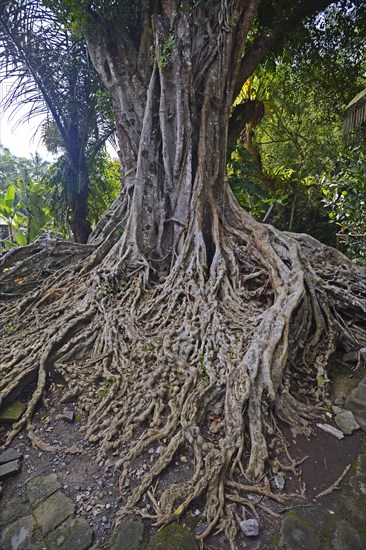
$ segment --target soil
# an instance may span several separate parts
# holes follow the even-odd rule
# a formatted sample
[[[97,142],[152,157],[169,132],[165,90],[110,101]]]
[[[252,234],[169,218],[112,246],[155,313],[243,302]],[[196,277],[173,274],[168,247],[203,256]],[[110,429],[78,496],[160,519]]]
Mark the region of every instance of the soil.
[[[62,404],[61,400],[65,389],[53,383],[49,389],[47,400],[39,409],[35,415],[33,423],[35,435],[44,443],[59,448],[51,452],[34,448],[25,433],[19,434],[11,446],[24,454],[21,474],[5,481],[0,498],[7,500],[14,496],[23,498],[25,481],[39,474],[56,473],[64,492],[73,499],[77,507],[77,515],[88,520],[95,534],[94,549],[102,548],[111,537],[115,515],[125,496],[139,483],[139,479],[157,456],[156,449],[149,449],[149,453],[133,466],[127,484],[120,493],[118,482],[120,472],[119,453],[115,453],[107,460],[97,458],[96,447],[84,440],[79,429],[86,424],[86,416],[74,403]],[[248,538],[241,531],[238,535],[238,548],[245,548],[250,550],[271,548],[271,540],[280,523],[283,512],[294,506],[307,506],[321,503],[330,513],[337,508],[337,490],[326,496],[316,500],[317,495],[332,485],[339,478],[346,467],[354,462],[360,453],[363,436],[360,430],[340,440],[322,431],[313,424],[314,434],[311,438],[300,436],[294,438],[287,426],[280,426],[289,443],[289,453],[295,461],[308,457],[294,472],[286,471],[286,484],[283,493],[293,495],[283,505],[265,498],[261,499],[254,493],[247,497],[254,503],[264,506],[266,511],[257,506],[259,514],[260,534],[257,538]],[[192,466],[192,457],[183,449],[165,476],[163,483],[170,483],[176,479],[182,479],[182,463],[188,474]],[[204,529],[203,508],[198,501],[196,508],[181,519],[197,532]],[[204,548],[222,550],[230,549],[223,534],[216,534],[206,541]],[[74,411],[75,419],[71,424],[63,418],[65,410]],[[2,425],[0,429],[0,448],[10,427]],[[145,513],[152,511],[150,502],[146,500]],[[286,457],[279,455],[280,462],[286,463]],[[239,520],[254,518],[247,514],[246,519],[243,515]],[[66,452],[71,448],[75,453]]]

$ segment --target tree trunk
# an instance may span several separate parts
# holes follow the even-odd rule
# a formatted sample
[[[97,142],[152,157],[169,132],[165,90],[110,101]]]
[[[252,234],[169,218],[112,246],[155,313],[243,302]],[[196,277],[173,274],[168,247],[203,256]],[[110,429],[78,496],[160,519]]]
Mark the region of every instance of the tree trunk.
[[[124,189],[90,239],[86,259],[55,273],[40,289],[35,289],[15,308],[9,293],[14,278],[25,273],[32,282],[29,265],[17,251],[1,261],[0,290],[10,303],[1,308],[3,354],[0,403],[29,374],[38,374],[38,385],[25,413],[10,435],[9,441],[29,420],[45,388],[47,376],[51,368],[63,376],[69,389],[65,398],[76,396],[89,417],[84,437],[98,445],[101,454],[118,453],[122,462],[121,489],[135,462],[156,444],[162,448],[158,457],[123,504],[118,516],[140,509],[142,496],[157,482],[155,496],[159,504],[154,513],[157,526],[180,517],[197,498],[205,496],[206,529],[198,538],[204,539],[216,525],[224,531],[234,549],[237,526],[234,501],[247,506],[246,491],[274,496],[267,488],[247,481],[262,479],[273,448],[284,446],[278,418],[300,432],[311,433],[310,421],[322,415],[321,407],[328,388],[327,363],[338,346],[348,350],[365,343],[366,283],[358,269],[339,253],[306,236],[280,232],[254,220],[240,208],[225,183],[227,135],[231,105],[246,37],[259,1],[195,2],[190,13],[172,0],[165,0],[153,14],[146,1],[139,47],[111,20],[99,26],[100,34],[87,37],[92,59],[112,96],[125,177]],[[173,485],[164,475],[181,448],[192,455],[193,468],[190,477]],[[6,332],[6,323],[17,316],[16,333],[26,328],[27,347]],[[36,264],[49,257],[49,251],[31,248]],[[107,380],[114,382],[107,395],[100,401],[97,390]],[[61,263],[66,250],[56,247]],[[156,53],[150,61],[150,45]]]
[[[65,181],[64,190],[67,202],[71,208],[71,212],[68,221],[72,231],[75,243],[87,243],[89,237],[91,233],[91,227],[89,221],[87,220],[88,210],[89,182],[88,168],[85,156],[85,144],[82,143],[83,133],[80,137],[79,125],[71,124],[67,131],[68,148],[66,152],[65,158],[64,177]],[[75,117],[79,116],[76,111]]]

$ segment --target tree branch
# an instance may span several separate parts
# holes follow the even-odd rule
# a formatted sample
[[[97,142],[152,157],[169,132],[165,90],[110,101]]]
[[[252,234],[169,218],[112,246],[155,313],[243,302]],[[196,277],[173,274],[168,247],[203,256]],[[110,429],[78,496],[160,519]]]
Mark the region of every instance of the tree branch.
[[[276,44],[285,37],[288,32],[298,28],[304,19],[324,10],[326,7],[333,3],[332,0],[302,0],[293,7],[290,11],[284,12],[274,18],[273,23],[264,33],[255,38],[248,52],[243,56],[238,77],[235,88],[235,97],[238,95],[244,83],[251,75],[259,64]]]

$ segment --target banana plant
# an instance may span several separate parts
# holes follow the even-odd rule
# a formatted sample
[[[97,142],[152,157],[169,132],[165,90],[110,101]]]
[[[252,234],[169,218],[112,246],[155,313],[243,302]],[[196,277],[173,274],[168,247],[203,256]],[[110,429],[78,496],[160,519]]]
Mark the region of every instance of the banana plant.
[[[40,182],[34,182],[31,178],[25,183],[19,179],[16,184],[10,185],[6,191],[0,194],[0,218],[5,221],[7,225],[9,238],[4,240],[5,246],[10,247],[29,244],[43,231],[49,226],[51,219],[49,209],[43,196],[45,190],[44,185]]]
[[[0,218],[6,222],[8,230],[9,239],[4,242],[10,246],[15,246],[15,244],[27,244],[24,241],[25,236],[18,232],[25,217],[18,211],[16,204],[16,189],[14,185],[10,185],[6,191],[7,192],[0,193]]]

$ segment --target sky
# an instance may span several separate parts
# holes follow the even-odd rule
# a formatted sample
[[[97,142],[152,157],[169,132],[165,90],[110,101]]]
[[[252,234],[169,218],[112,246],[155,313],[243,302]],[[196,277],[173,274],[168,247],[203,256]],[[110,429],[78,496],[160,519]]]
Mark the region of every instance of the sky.
[[[17,122],[27,114],[32,105],[19,107],[14,114],[12,105],[8,110],[4,110],[1,104],[2,100],[6,97],[12,87],[14,82],[14,78],[7,78],[0,83],[0,144],[9,149],[12,154],[19,157],[25,157],[29,158],[31,154],[39,153],[44,160],[54,161],[54,156],[47,152],[40,139],[40,133],[36,133],[40,123],[44,120],[44,116],[35,116],[29,121],[17,126]]]
[[[44,118],[41,116],[32,118],[28,123],[16,124],[19,114],[9,120],[9,114],[0,110],[0,145],[10,150],[12,154],[18,157],[24,157],[28,158],[38,152],[43,159],[52,162],[56,160],[57,156],[50,154],[42,144],[40,133],[37,129]],[[107,143],[107,150],[112,158],[118,158],[117,152],[110,143]]]
[[[45,115],[33,116],[30,121],[17,124],[17,122],[27,114],[28,110],[24,105],[13,114],[11,108],[5,111],[0,105],[0,145],[10,150],[12,154],[18,157],[24,157],[29,158],[37,152],[38,152],[42,159],[51,162],[55,161],[58,155],[53,155],[48,152],[42,143],[40,131],[37,131],[41,124],[45,119]],[[6,94],[11,83],[10,79],[0,84],[0,102]],[[112,158],[116,158],[117,154],[111,144],[107,143],[107,150]]]
[[[36,152],[38,152],[44,160],[54,161],[54,156],[47,152],[44,146],[42,145],[39,132],[35,134],[40,123],[45,117],[34,117],[28,122],[17,126],[16,124],[19,114],[9,120],[9,112],[5,112],[1,109],[0,114],[0,144],[9,149],[12,154],[19,157],[29,157]]]

